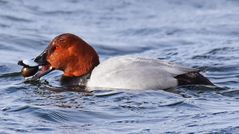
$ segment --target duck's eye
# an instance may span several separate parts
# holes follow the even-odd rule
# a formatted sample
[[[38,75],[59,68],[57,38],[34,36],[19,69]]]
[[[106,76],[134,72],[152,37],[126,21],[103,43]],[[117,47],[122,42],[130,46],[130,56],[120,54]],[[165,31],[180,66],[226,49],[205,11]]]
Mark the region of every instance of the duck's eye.
[[[49,53],[53,53],[56,49],[56,46],[52,46],[49,51]]]

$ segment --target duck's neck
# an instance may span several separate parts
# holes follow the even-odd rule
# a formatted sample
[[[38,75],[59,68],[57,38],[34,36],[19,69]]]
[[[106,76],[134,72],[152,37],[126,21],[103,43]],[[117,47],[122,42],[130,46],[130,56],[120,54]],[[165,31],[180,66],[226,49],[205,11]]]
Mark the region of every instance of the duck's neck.
[[[87,82],[90,77],[91,73],[89,73],[83,76],[77,77],[73,76],[75,77],[63,76],[61,78],[61,85],[64,86],[75,86],[79,85],[81,86],[85,86]]]

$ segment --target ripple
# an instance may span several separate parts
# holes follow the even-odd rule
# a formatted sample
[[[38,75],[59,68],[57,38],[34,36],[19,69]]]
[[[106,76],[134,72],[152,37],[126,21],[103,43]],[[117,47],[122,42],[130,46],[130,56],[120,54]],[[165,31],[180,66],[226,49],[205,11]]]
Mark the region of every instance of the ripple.
[[[10,26],[6,24],[0,24],[0,27],[3,28],[8,28]]]
[[[216,48],[208,52],[207,54],[215,55],[218,54],[226,53],[234,51],[238,51],[237,50],[236,48],[228,47],[224,47],[220,48]]]
[[[40,118],[48,121],[57,122],[63,122],[68,121],[68,120],[67,116],[62,113],[54,111],[53,112],[41,110],[42,111],[35,111],[34,114],[35,115],[38,117],[40,117]]]
[[[107,55],[121,55],[130,54],[137,53],[149,50],[152,48],[149,47],[133,47],[127,46],[123,48],[122,46],[116,47],[118,46],[109,46],[99,45],[95,45],[96,50],[100,52],[100,54]]]
[[[237,97],[238,99],[239,95],[239,89],[229,89],[227,90],[219,93],[225,96],[232,97]]]
[[[51,16],[54,15],[70,15],[74,13],[75,12],[77,11],[69,11],[59,10],[57,11],[44,11],[43,14]]]
[[[5,0],[0,0],[0,3],[3,4],[7,4],[9,2]]]
[[[161,32],[161,30],[156,28],[144,28],[140,29],[127,29],[127,31],[124,31],[120,33],[123,35],[136,35],[145,36],[155,34],[159,34],[157,33]]]
[[[183,30],[181,29],[170,27],[160,27],[162,28],[152,27],[153,28],[147,27],[149,28],[142,28],[132,29],[128,29],[124,31],[119,32],[119,35],[123,36],[127,35],[128,36],[145,36],[160,35],[173,35],[181,33],[183,33]]]
[[[17,77],[21,76],[21,73],[19,72],[13,72],[9,73],[5,73],[0,75],[0,78],[5,78],[9,77],[14,78],[12,77]]]
[[[14,21],[19,22],[24,22],[28,23],[33,21],[31,20],[22,18],[14,16],[2,15],[0,15],[0,18],[6,19],[10,21],[12,21],[16,22]]]
[[[33,107],[28,105],[20,106],[22,105],[18,106],[17,105],[15,106],[7,107],[3,109],[3,111],[10,112],[20,112],[25,113],[34,111],[40,108]]]
[[[3,73],[1,72],[6,72],[10,70],[10,68],[6,65],[0,65],[0,72]]]
[[[193,60],[210,60],[208,59],[213,60],[226,60],[224,61],[228,60],[237,59],[236,55],[234,53],[238,52],[238,49],[233,47],[224,47],[220,48],[217,48],[213,49],[208,52],[201,55],[197,55],[192,57]]]

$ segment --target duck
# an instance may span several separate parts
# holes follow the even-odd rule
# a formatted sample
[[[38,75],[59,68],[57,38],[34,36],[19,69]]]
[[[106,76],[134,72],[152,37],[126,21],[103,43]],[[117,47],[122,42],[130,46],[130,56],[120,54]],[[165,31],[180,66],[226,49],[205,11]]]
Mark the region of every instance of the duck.
[[[137,89],[141,90],[152,89],[162,89],[162,90],[184,85],[214,85],[209,79],[205,77],[201,74],[199,69],[192,68],[183,66],[175,63],[162,60],[149,58],[130,56],[116,56],[108,59],[101,63],[100,64],[99,56],[97,52],[94,48],[81,38],[75,34],[69,33],[64,33],[57,36],[52,40],[44,51],[33,60],[41,69],[32,77],[35,79],[39,79],[43,76],[54,70],[59,70],[63,71],[63,78],[68,80],[74,81],[73,83],[81,85],[82,83],[82,79],[86,79],[84,81],[85,86],[90,88],[121,89]]]

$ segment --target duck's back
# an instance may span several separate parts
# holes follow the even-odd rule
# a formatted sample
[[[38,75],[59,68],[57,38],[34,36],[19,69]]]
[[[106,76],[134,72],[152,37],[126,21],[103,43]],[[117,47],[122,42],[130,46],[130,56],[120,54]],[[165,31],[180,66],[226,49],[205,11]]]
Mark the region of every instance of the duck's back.
[[[140,58],[124,56],[117,57],[111,58],[102,63],[95,68],[92,72],[90,80],[88,81],[87,86],[92,87],[116,88],[123,89],[165,89],[178,86],[178,82],[175,77],[179,75],[185,74],[191,72],[198,72],[198,70],[181,66],[176,64],[163,61],[158,59],[154,59]]]

